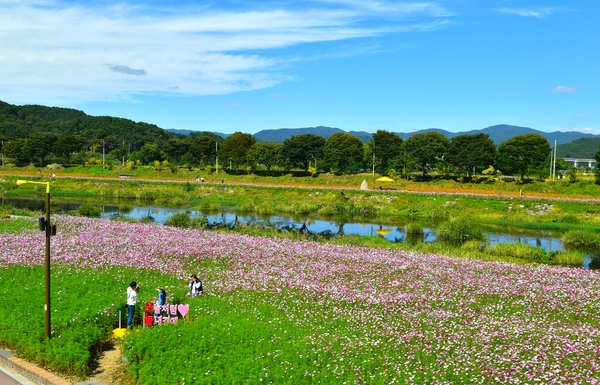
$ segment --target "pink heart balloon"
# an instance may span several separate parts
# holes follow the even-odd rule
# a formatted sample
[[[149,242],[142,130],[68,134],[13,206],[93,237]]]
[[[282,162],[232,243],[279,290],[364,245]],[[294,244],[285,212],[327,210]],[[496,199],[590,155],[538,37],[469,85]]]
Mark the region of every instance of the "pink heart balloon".
[[[183,318],[185,317],[189,310],[190,305],[189,304],[183,305],[184,304],[179,304],[177,308],[179,312]]]

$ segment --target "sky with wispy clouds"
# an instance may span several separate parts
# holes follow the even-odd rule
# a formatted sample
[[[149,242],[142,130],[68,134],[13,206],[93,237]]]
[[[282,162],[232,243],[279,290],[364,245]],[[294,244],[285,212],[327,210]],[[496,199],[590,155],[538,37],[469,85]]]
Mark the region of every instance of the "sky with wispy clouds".
[[[600,133],[600,2],[596,0],[462,0],[406,1],[368,0],[260,1],[238,0],[227,1],[97,0],[87,2],[66,0],[0,0],[0,100],[14,104],[39,104],[80,109],[89,114],[116,116],[155,124],[161,127],[230,133],[237,131],[253,133],[264,129],[330,126],[348,130],[409,132],[430,127],[458,132],[502,124],[525,126],[545,131],[570,130]]]

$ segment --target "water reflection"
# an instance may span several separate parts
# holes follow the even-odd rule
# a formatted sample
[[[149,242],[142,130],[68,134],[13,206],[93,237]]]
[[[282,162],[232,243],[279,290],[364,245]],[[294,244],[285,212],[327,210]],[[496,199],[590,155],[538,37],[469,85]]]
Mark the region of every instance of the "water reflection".
[[[277,215],[239,214],[229,211],[209,211],[197,209],[161,207],[135,206],[127,206],[126,210],[121,210],[117,204],[103,204],[102,218],[124,218],[165,224],[170,216],[176,213],[187,212],[193,218],[205,217],[209,226],[224,226],[232,228],[240,223],[247,224],[256,224],[313,234],[319,234],[324,236],[345,235],[379,236],[391,242],[405,242],[411,246],[421,242],[428,243],[437,242],[437,235],[434,227],[423,227],[423,233],[407,233],[405,227],[390,223],[390,219],[382,218],[373,218],[380,223],[358,222],[342,218],[326,220],[309,216],[283,216]],[[498,227],[491,227],[486,229],[487,241],[491,244],[519,242],[543,249],[548,252],[565,250],[561,240],[555,233],[542,231],[531,232],[525,233],[523,229],[515,230],[507,228],[500,232]],[[2,198],[1,203],[6,203],[18,208],[26,208],[42,211],[45,204],[44,200],[17,198]],[[79,206],[81,202],[59,202],[56,207],[53,203],[53,212],[60,213],[75,212]],[[598,256],[586,259],[588,267],[600,264]]]
[[[586,269],[600,269],[600,254],[598,253],[591,253],[584,258],[582,266]]]

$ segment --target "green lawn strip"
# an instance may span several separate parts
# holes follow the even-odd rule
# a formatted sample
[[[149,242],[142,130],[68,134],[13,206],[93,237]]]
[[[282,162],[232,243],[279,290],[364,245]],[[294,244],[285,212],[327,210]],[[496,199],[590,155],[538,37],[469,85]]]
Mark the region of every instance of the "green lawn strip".
[[[29,218],[13,218],[15,219],[8,218],[0,219],[0,233],[10,233],[14,234],[22,232],[26,230],[38,230],[38,223]]]

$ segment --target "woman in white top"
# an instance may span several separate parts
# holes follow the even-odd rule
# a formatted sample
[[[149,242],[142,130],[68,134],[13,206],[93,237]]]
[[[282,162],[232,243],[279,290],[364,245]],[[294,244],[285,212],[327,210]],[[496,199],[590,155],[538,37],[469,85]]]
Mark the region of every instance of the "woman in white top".
[[[193,297],[194,297],[203,293],[203,286],[202,281],[197,277],[198,276],[194,274],[190,276],[189,290],[190,289],[189,295]]]
[[[127,289],[127,298],[128,316],[127,327],[129,327],[132,323],[135,311],[135,307],[138,297],[139,289],[140,289],[136,282],[133,280]]]

